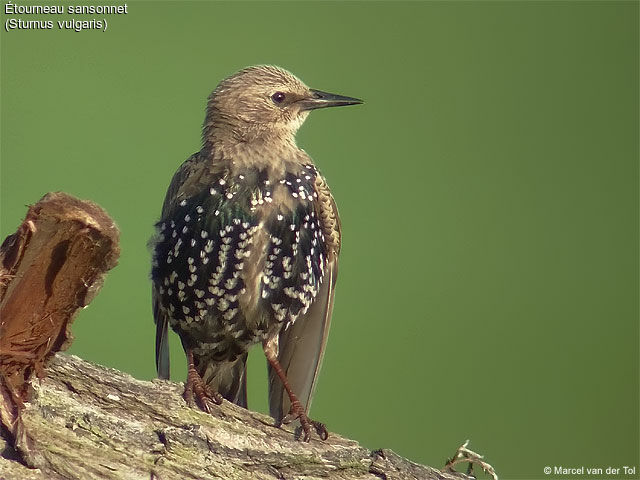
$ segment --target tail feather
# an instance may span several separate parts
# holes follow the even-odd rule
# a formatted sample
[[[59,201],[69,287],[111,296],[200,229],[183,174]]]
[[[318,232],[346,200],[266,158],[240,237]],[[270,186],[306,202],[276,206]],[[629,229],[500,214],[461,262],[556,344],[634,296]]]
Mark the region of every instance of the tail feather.
[[[246,353],[238,357],[234,362],[218,363],[207,361],[200,364],[197,358],[194,359],[196,364],[196,369],[200,374],[203,380],[211,390],[219,393],[227,400],[244,408],[248,408],[247,400],[246,371],[247,354]]]

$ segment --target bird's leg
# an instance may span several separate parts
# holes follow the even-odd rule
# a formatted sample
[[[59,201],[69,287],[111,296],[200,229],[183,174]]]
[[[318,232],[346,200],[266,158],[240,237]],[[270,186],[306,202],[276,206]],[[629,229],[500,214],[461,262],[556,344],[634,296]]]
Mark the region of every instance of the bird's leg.
[[[313,426],[320,438],[325,441],[328,437],[328,431],[323,423],[310,419],[306,413],[304,408],[290,386],[287,378],[277,358],[276,347],[266,339],[263,343],[263,349],[268,362],[277,374],[289,396],[291,407],[289,413],[283,418],[282,423],[286,424],[296,419],[299,419],[304,433],[303,438],[304,442],[309,442],[311,435],[311,427]]]
[[[186,349],[188,367],[186,384],[185,385],[184,398],[189,406],[194,406],[194,393],[198,406],[207,413],[211,413],[211,404],[221,405],[223,398],[218,392],[213,392],[205,383],[195,367],[192,349]]]

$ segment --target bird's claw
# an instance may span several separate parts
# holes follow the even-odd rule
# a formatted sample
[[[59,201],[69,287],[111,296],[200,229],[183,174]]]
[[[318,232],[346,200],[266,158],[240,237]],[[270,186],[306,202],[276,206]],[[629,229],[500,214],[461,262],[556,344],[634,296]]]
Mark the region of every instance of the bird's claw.
[[[217,392],[212,391],[205,383],[195,369],[190,366],[187,375],[187,380],[185,386],[184,396],[185,400],[190,407],[194,407],[197,402],[198,407],[210,415],[213,405],[220,405],[224,398]]]
[[[296,401],[292,403],[288,416],[287,414],[282,420],[282,424],[287,424],[298,418],[300,422],[303,432],[302,440],[305,442],[309,442],[311,438],[311,429],[314,428],[320,439],[324,441],[328,438],[328,432],[325,425],[318,421],[313,420],[308,417],[299,401]]]
[[[317,434],[321,440],[325,441],[327,440],[329,435],[326,427],[324,423],[318,422],[320,421],[311,420],[311,422],[315,429]]]

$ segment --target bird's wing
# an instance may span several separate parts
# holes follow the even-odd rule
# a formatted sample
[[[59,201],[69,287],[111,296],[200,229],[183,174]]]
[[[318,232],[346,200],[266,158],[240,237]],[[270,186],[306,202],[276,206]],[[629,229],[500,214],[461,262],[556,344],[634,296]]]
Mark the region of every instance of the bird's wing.
[[[322,361],[329,331],[334,299],[335,287],[337,276],[341,234],[338,213],[335,203],[323,178],[318,176],[315,187],[318,197],[315,207],[316,213],[322,222],[323,231],[327,244],[328,256],[324,279],[314,301],[305,314],[301,316],[291,325],[280,333],[278,360],[286,375],[290,386],[308,413]],[[269,365],[269,399],[270,413],[279,423],[290,410],[290,401],[278,376]]]
[[[169,380],[170,376],[170,360],[168,338],[168,319],[164,310],[161,306],[157,295],[155,287],[153,287],[152,294],[152,300],[154,317],[156,325],[156,363],[158,378]]]
[[[202,184],[206,183],[211,176],[215,174],[210,163],[200,161],[199,154],[194,154],[183,163],[174,175],[167,191],[163,205],[161,219],[157,225],[161,224],[165,219],[171,218],[180,201],[202,188]],[[154,319],[156,326],[156,365],[159,378],[169,379],[170,371],[170,361],[168,337],[168,321],[167,314],[161,305],[155,284],[152,288],[152,300]],[[156,232],[148,242],[150,249],[154,250],[159,232]]]
[[[189,157],[179,168],[174,175],[168,188],[163,205],[161,221],[168,218],[171,218],[180,201],[200,192],[211,183],[211,179],[220,176],[220,164],[205,161],[197,152]]]

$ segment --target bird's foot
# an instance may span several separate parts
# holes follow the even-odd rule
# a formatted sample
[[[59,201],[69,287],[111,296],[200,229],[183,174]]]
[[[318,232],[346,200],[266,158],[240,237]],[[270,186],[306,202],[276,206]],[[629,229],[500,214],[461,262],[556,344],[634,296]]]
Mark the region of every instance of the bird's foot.
[[[314,428],[320,439],[324,441],[328,438],[328,432],[325,425],[309,418],[306,413],[304,408],[293,391],[277,357],[278,353],[277,337],[263,341],[263,348],[267,359],[270,365],[279,377],[289,397],[291,404],[289,412],[282,420],[281,423],[286,424],[296,419],[299,419],[303,432],[303,441],[309,442],[311,437],[311,429]]]
[[[282,423],[287,424],[296,419],[300,420],[303,432],[303,441],[310,442],[312,426],[321,440],[327,440],[328,436],[328,432],[325,425],[323,423],[310,419],[305,412],[300,402],[296,398],[292,403],[291,408],[288,415],[283,418]]]
[[[224,398],[217,392],[212,391],[205,383],[200,375],[197,371],[193,362],[192,354],[188,355],[188,364],[187,379],[185,384],[184,397],[188,405],[192,408],[197,403],[198,407],[205,412],[210,414],[213,405],[220,405]]]

